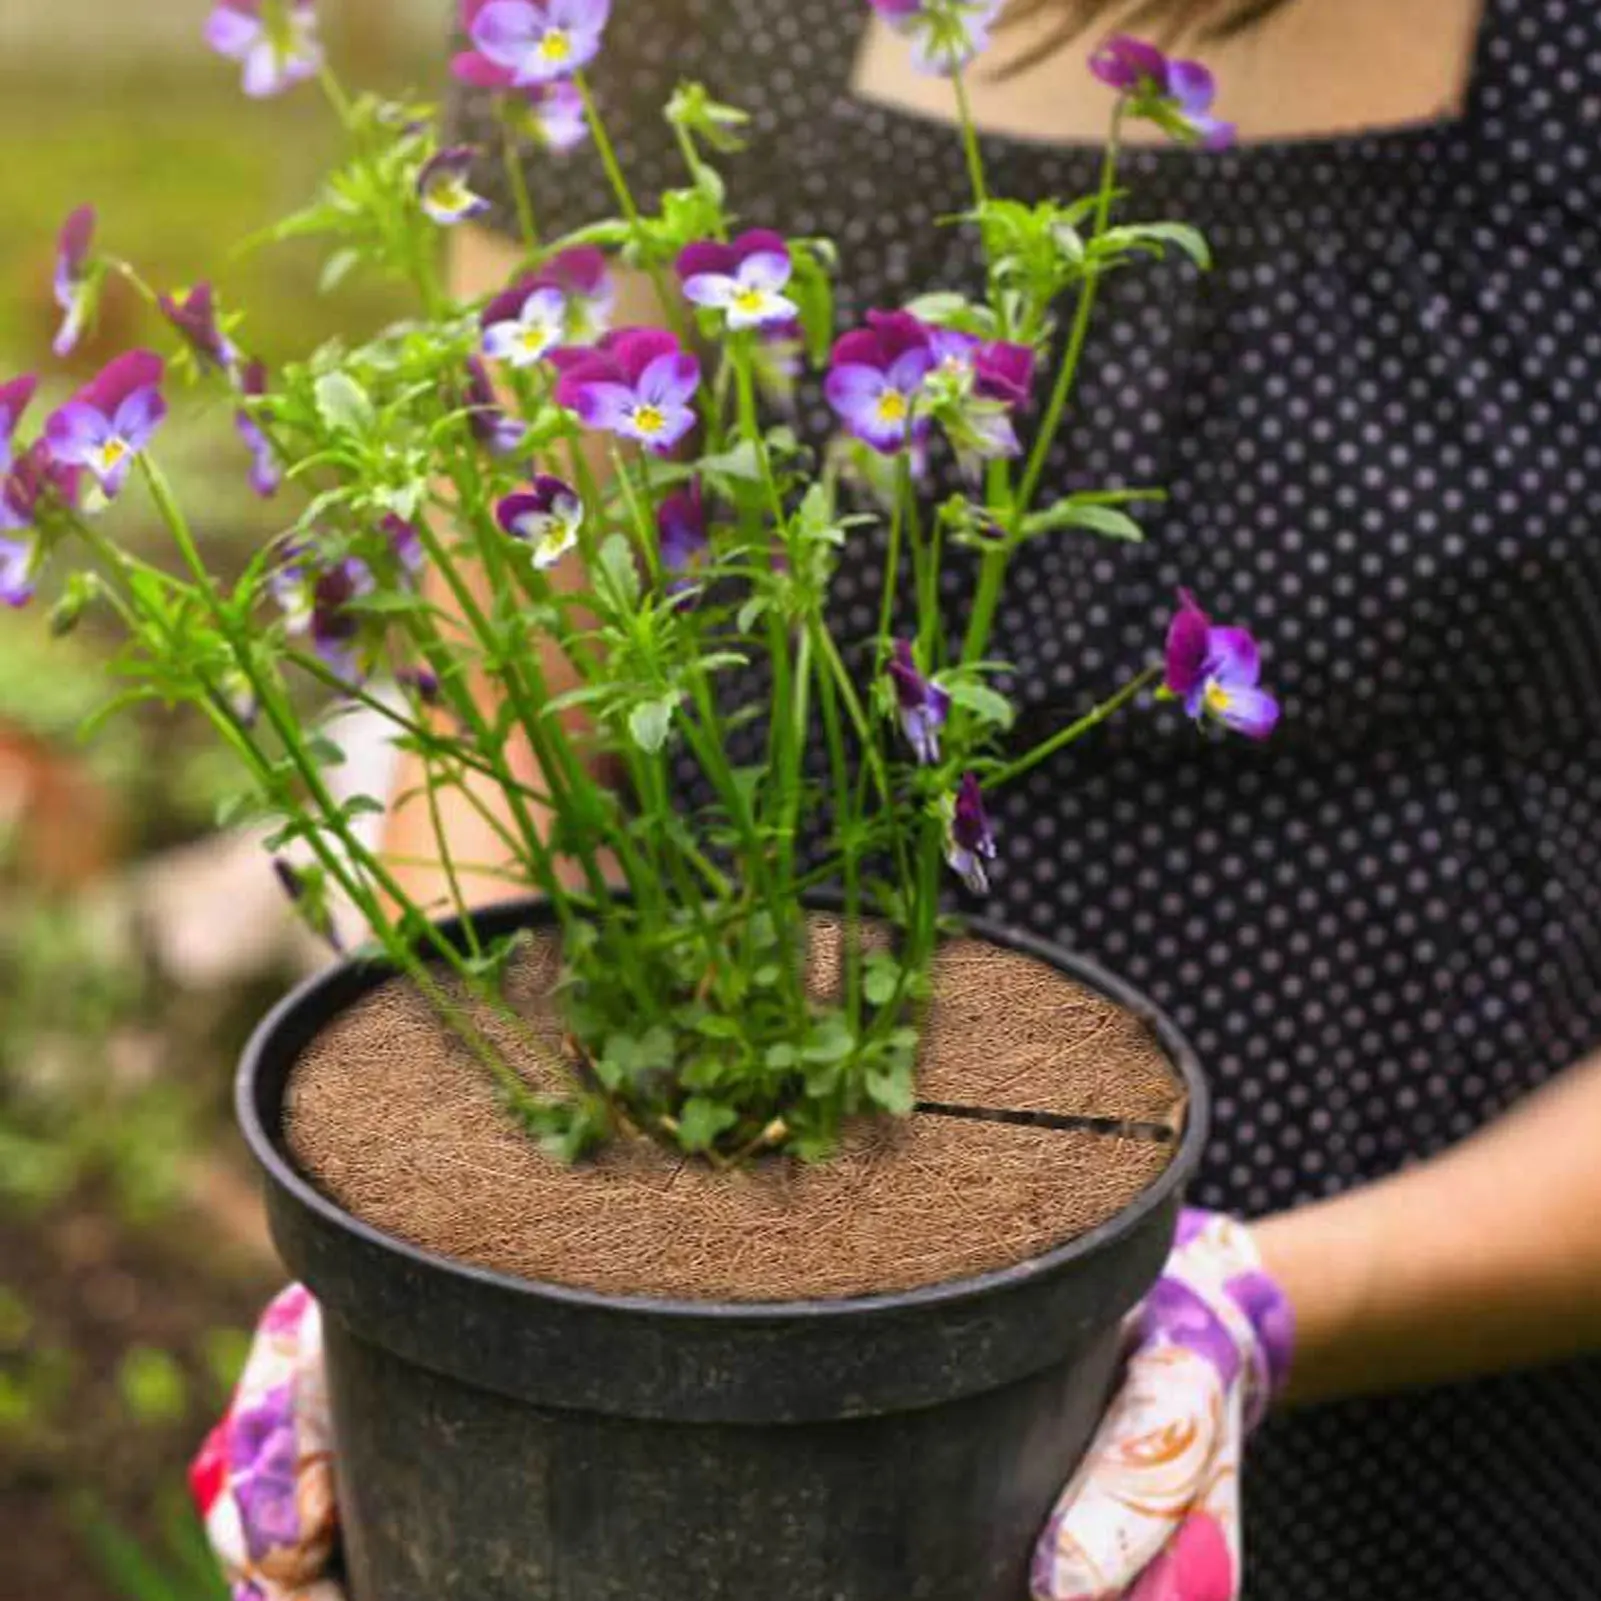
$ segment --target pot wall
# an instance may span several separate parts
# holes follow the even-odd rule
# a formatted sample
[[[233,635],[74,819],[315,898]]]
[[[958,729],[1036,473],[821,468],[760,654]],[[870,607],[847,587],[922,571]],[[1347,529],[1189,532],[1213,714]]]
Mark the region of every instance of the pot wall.
[[[611,1297],[519,1280],[424,1253],[347,1215],[298,1174],[282,1138],[281,1099],[298,1052],[330,1019],[387,976],[381,968],[346,965],[304,985],[263,1024],[240,1070],[240,1117],[267,1175],[270,1224],[286,1264],[323,1302],[348,1559],[355,1601],[750,1601],[1020,1601],[1033,1539],[1087,1444],[1113,1381],[1122,1319],[1151,1284],[1171,1244],[1181,1190],[1204,1139],[1204,1093],[1190,1049],[1166,1020],[1115,980],[1067,954],[972,919],[971,932],[1040,957],[1148,1018],[1190,1089],[1188,1126],[1163,1177],[1112,1222],[1035,1260],[972,1280],[853,1300],[755,1305]],[[491,927],[540,919],[537,906],[490,913]]]

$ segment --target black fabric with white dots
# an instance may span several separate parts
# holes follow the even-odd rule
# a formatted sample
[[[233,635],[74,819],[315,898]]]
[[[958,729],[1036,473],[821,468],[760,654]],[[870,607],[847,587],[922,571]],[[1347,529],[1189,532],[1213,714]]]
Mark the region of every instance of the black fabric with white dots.
[[[1135,211],[1201,226],[1219,258],[1211,275],[1167,263],[1111,280],[1070,420],[1051,464],[1058,487],[1158,484],[1170,492],[1138,548],[1073,537],[1029,547],[1015,567],[993,654],[1015,664],[1027,722],[1041,730],[1090,705],[1154,657],[1180,583],[1216,618],[1255,629],[1286,717],[1269,747],[1200,739],[1170,708],[1128,715],[995,802],[1000,851],[989,913],[1093,953],[1154,995],[1193,1037],[1216,1085],[1216,1126],[1195,1201],[1253,1216],[1331,1195],[1444,1149],[1592,1050],[1601,1034],[1601,396],[1601,12],[1587,0],[1489,0],[1467,110],[1450,123],[1207,154],[1137,150],[1124,165]],[[1601,1592],[1601,1363],[1587,1362],[1408,1397],[1341,1404],[1271,1422],[1248,1467],[1248,1594],[1256,1601],[1593,1601]],[[626,167],[645,192],[684,181],[658,109],[680,76],[754,112],[751,151],[726,163],[741,220],[841,245],[841,326],[934,287],[980,288],[970,240],[931,222],[967,202],[962,154],[949,128],[853,100],[847,88],[865,5],[831,0],[619,0],[595,81]],[[1027,199],[1089,192],[1098,152],[986,139],[992,190]],[[566,229],[615,211],[592,151],[529,165],[542,223]],[[872,632],[881,547],[862,537],[838,578],[839,628],[850,639]],[[957,561],[946,578],[952,617],[964,615],[972,571]],[[487,107],[465,96],[457,120],[488,143]]]

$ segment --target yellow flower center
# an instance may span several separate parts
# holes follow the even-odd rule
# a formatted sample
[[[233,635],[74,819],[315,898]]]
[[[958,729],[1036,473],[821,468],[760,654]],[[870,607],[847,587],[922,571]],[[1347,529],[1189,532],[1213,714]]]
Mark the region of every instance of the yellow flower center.
[[[524,329],[520,336],[520,342],[525,352],[533,356],[542,355],[549,343],[550,337],[548,331],[543,326],[535,325]]]
[[[1230,709],[1231,701],[1229,691],[1216,680],[1212,679],[1208,682],[1204,694],[1204,703],[1207,710],[1217,716],[1222,716]]]
[[[129,453],[129,447],[125,441],[119,437],[113,437],[104,444],[101,451],[101,459],[104,466],[108,471],[118,466]]]
[[[447,176],[435,180],[432,186],[434,203],[440,208],[450,211],[467,210],[472,198],[463,180],[456,176]]]
[[[539,53],[546,62],[554,64],[563,64],[570,58],[572,51],[571,40],[565,29],[551,28],[542,37],[538,48]]]
[[[886,391],[880,396],[877,406],[879,420],[886,423],[898,423],[904,421],[909,409],[905,395],[899,391],[891,389]]]
[[[733,302],[734,308],[742,313],[753,314],[762,310],[765,303],[764,291],[755,287],[743,287],[736,293]]]
[[[643,435],[654,435],[662,432],[665,427],[666,420],[661,408],[646,402],[635,409],[632,420],[636,429]]]

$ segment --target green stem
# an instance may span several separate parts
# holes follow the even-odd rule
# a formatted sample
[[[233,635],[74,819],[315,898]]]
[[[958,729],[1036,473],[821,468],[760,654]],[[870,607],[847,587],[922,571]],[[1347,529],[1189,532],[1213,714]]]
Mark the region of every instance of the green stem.
[[[513,198],[521,236],[526,250],[531,254],[538,250],[540,241],[537,224],[523,166],[519,154],[516,137],[507,111],[503,108],[500,114],[502,142],[502,159]]]
[[[1054,734],[1023,756],[985,775],[984,786],[987,791],[992,791],[1024,775],[1069,744],[1084,736],[1133,701],[1147,688],[1161,679],[1164,669],[1154,665],[1138,675],[1121,689],[1075,722]]]
[[[988,195],[983,159],[978,143],[976,128],[972,115],[963,73],[958,69],[952,77],[969,176],[976,206],[981,209],[987,205]]]

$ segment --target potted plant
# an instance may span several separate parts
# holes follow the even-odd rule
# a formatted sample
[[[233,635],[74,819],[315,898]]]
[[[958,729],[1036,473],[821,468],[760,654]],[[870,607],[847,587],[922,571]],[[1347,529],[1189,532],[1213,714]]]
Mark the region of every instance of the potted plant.
[[[955,85],[988,293],[931,292],[835,337],[828,242],[732,228],[715,158],[740,144],[744,116],[687,83],[664,110],[686,180],[650,211],[631,194],[584,75],[607,23],[605,0],[465,0],[463,75],[503,87],[510,183],[518,197],[526,268],[482,306],[453,301],[439,276],[440,232],[479,211],[473,150],[440,145],[428,109],[345,93],[320,61],[310,0],[221,0],[208,35],[260,95],[320,77],[349,147],[321,197],[277,233],[330,239],[329,281],[361,267],[412,283],[418,314],[359,346],[329,345],[269,378],[207,286],[171,297],[96,248],[86,210],[64,230],[57,282],[70,347],[109,272],[135,282],[180,337],[180,365],[231,390],[258,488],[300,487],[293,525],[230,584],[213,575],[151,448],[165,413],[166,363],[146,350],[116,359],[24,448],[12,446],[29,382],[1,390],[7,598],[26,599],[45,559],[85,553],[56,607],[59,627],[99,604],[127,625],[122,697],[194,704],[243,764],[242,808],[275,821],[278,873],[310,925],[335,939],[334,900],[356,908],[371,936],[267,1019],[242,1064],[238,1100],[284,1260],[323,1302],[347,1563],[356,1597],[713,1596],[1002,1598],[1021,1594],[1030,1540],[1091,1434],[1118,1357],[1120,1324],[1163,1260],[1204,1128],[1204,1091],[1188,1048],[1164,1017],[1088,961],[949,909],[950,889],[981,894],[996,850],[985,799],[1141,700],[1176,699],[1195,720],[1265,737],[1276,716],[1247,633],[1217,626],[1185,595],[1151,666],[1045,740],[1020,749],[990,633],[1015,551],[1035,539],[1140,537],[1130,511],[1157,489],[1049,495],[1045,461],[1068,406],[1101,280],[1173,248],[1207,264],[1190,228],[1120,221],[1116,150],[1124,118],[1149,118],[1184,140],[1222,143],[1205,70],[1122,39],[1093,62],[1120,94],[1098,192],[1082,200],[1015,201],[989,191],[960,73],[998,7],[989,0],[874,0]],[[530,899],[483,914],[441,829],[444,905],[419,904],[357,824],[380,800],[336,798],[337,725],[304,689],[381,717],[420,770],[423,802],[454,790],[480,810]],[[539,125],[549,143],[591,136],[615,186],[618,214],[560,239],[540,236],[523,188],[515,136]],[[844,637],[829,604],[831,575],[865,546],[882,554],[881,605],[870,638]],[[172,569],[131,556],[102,513],[139,484],[173,537]],[[819,373],[840,437],[819,457],[774,401],[799,367]],[[614,259],[654,280],[663,326],[608,328]],[[1066,1019],[1094,1018],[1096,1102],[1079,1093]],[[952,551],[971,564],[972,589],[949,603]],[[551,694],[552,658],[579,687]]]

